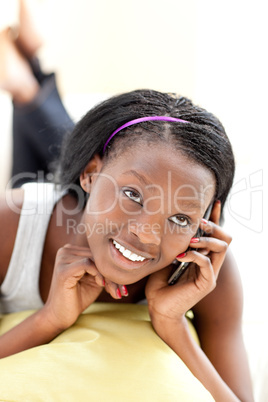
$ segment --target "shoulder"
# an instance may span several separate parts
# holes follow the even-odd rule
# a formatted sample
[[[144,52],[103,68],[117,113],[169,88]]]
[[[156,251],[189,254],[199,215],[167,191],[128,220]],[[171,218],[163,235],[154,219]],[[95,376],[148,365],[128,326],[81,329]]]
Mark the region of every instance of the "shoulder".
[[[210,325],[216,325],[219,329],[221,326],[221,322],[225,327],[227,326],[240,325],[241,321],[243,306],[243,294],[241,280],[237,265],[233,255],[230,249],[228,249],[225,260],[221,268],[216,287],[213,291],[196,305],[193,310],[198,322]]]
[[[0,262],[0,284],[2,283],[5,277],[14,246],[21,211],[23,203],[24,195],[24,189],[16,189],[14,190],[9,190],[2,194],[0,198],[0,218],[1,222],[0,229],[0,253],[1,257]]]

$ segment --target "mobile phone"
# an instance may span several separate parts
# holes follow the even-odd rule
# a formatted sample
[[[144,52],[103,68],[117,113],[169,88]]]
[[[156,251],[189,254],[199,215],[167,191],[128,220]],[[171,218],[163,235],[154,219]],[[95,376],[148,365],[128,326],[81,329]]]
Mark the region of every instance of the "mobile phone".
[[[180,261],[174,263],[178,266],[170,277],[168,281],[168,285],[173,285],[177,282],[180,277],[185,271],[190,263],[188,262],[178,262]],[[205,213],[203,218],[207,220],[208,220],[211,214],[213,203],[211,203],[207,209]],[[199,228],[196,233],[195,236],[196,237],[201,237],[204,233],[204,231]],[[190,249],[189,247],[188,250]]]

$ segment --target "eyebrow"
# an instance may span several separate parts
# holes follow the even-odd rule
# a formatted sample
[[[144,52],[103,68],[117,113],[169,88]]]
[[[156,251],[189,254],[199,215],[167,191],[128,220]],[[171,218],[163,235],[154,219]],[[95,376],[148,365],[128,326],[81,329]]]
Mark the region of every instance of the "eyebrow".
[[[191,200],[185,201],[187,200],[182,201],[181,199],[180,204],[184,210],[186,208],[195,209],[199,209],[202,205],[202,201],[196,200]]]
[[[152,182],[148,181],[148,179],[143,175],[134,170],[130,170],[122,174],[125,175],[132,175],[136,177],[140,182],[147,186],[153,185],[152,184]]]

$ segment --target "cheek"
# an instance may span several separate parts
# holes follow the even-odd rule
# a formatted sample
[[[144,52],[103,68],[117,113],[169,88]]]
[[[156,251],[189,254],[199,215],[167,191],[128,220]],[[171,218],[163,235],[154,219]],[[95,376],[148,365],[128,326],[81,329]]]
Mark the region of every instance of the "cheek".
[[[104,178],[105,179],[100,178],[96,183],[91,190],[87,206],[87,212],[93,216],[101,218],[106,216],[115,210],[118,200],[118,191],[116,187],[111,180]]]
[[[118,195],[116,189],[108,180],[104,184],[96,185],[91,192],[86,208],[85,214],[86,212],[85,218],[87,233],[87,237],[90,248],[99,251],[102,247],[106,245],[107,237],[112,237],[117,235],[122,231],[122,227],[126,224],[124,218],[118,204]]]
[[[182,228],[168,224],[165,229],[164,237],[163,235],[162,240],[162,255],[166,260],[171,261],[179,254],[186,251],[190,244],[190,241],[193,236],[192,231],[188,228]]]

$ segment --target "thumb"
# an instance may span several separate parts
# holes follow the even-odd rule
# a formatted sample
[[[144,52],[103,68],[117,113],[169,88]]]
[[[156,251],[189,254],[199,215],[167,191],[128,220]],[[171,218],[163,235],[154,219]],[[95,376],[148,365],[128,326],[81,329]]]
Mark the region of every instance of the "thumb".
[[[170,266],[164,268],[150,275],[150,277],[153,281],[155,287],[160,288],[166,286],[169,278],[174,268],[174,264],[170,264]]]

